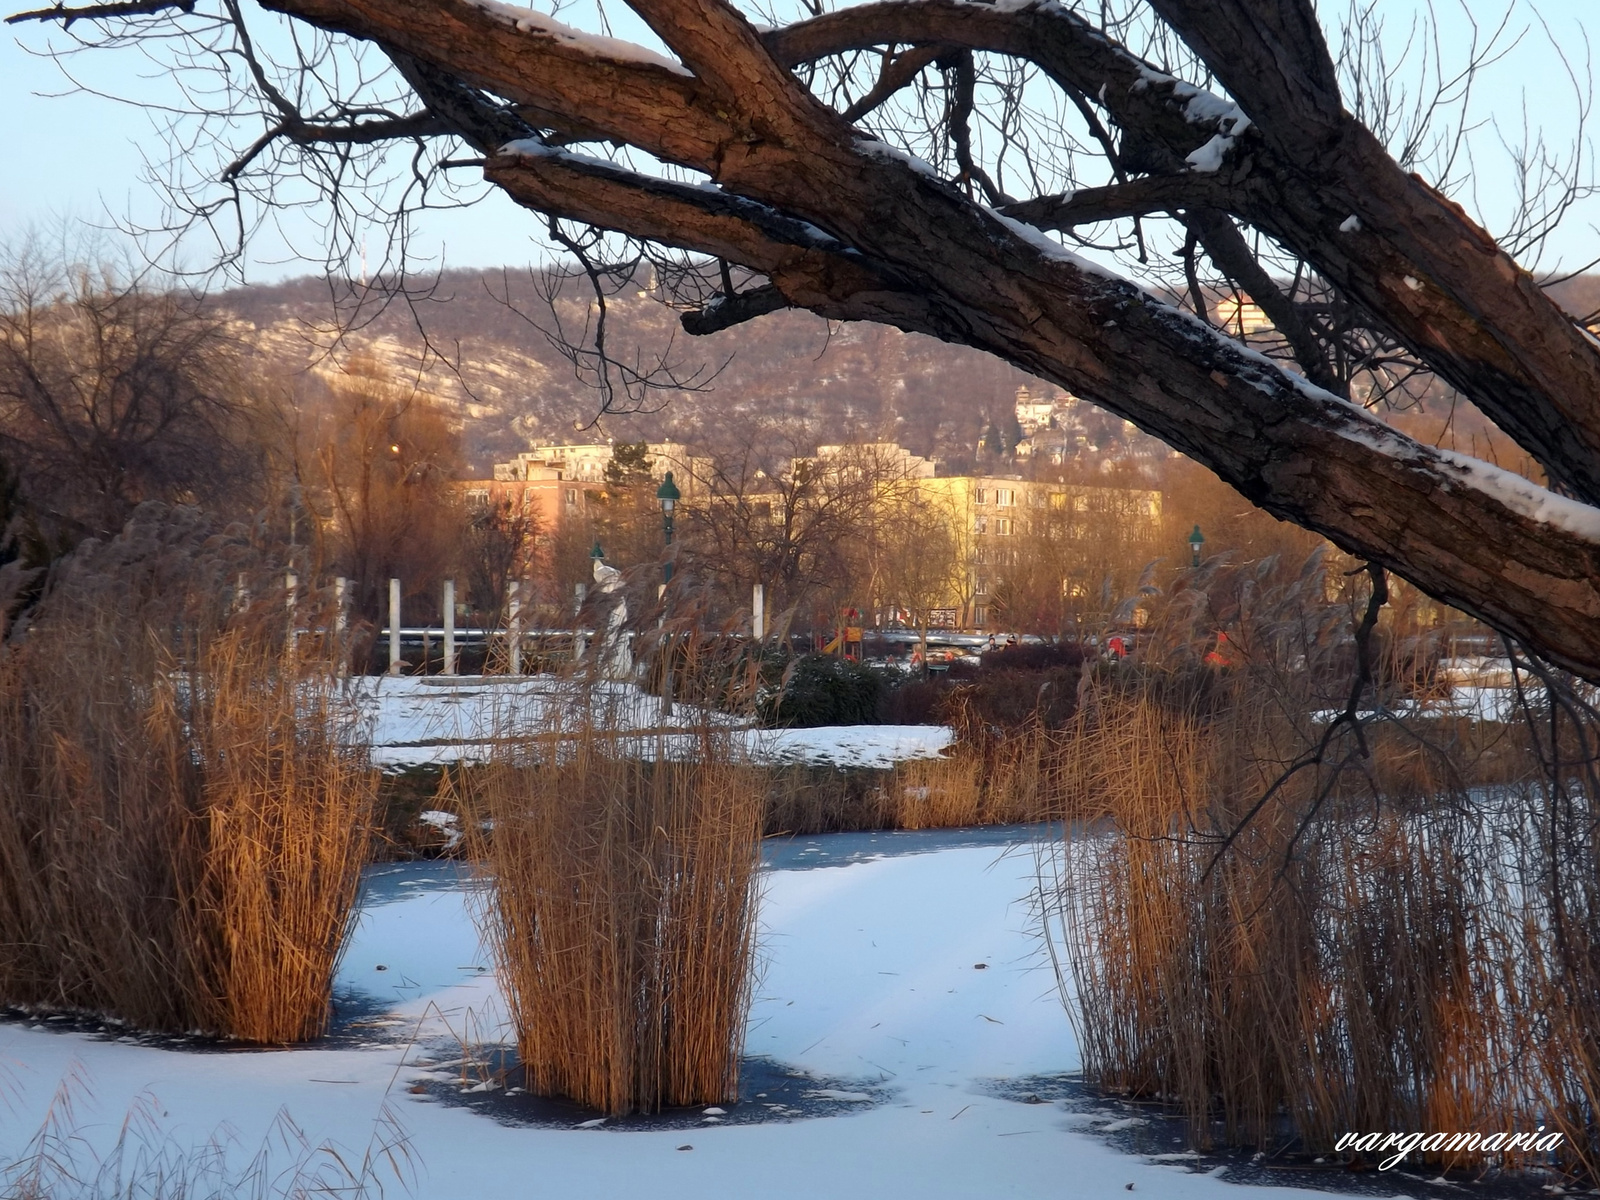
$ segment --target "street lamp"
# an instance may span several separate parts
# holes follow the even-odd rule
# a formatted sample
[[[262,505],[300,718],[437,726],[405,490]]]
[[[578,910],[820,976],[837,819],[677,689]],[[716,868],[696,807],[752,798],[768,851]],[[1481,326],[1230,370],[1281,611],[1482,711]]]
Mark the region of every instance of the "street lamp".
[[[603,561],[604,557],[604,552],[598,539],[596,539],[591,550],[590,555],[591,559],[595,561]]]
[[[1199,568],[1201,560],[1201,548],[1206,539],[1201,531],[1200,526],[1196,523],[1188,540],[1192,553],[1192,567]]]
[[[673,473],[668,471],[662,484],[656,494],[661,506],[663,518],[664,543],[669,549],[672,545],[674,528],[673,524],[675,503],[681,498],[681,494],[674,481]],[[669,556],[664,564],[664,582],[671,583],[673,564]]]

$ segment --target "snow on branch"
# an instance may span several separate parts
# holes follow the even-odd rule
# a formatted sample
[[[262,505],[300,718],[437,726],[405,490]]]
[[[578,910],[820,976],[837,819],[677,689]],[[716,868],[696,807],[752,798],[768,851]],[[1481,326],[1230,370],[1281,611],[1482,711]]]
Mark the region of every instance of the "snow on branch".
[[[462,2],[492,15],[520,32],[537,33],[567,44],[596,58],[626,63],[661,67],[685,77],[693,76],[681,63],[641,46],[621,39],[588,33],[567,25],[533,9],[515,6],[494,0],[462,0]]]

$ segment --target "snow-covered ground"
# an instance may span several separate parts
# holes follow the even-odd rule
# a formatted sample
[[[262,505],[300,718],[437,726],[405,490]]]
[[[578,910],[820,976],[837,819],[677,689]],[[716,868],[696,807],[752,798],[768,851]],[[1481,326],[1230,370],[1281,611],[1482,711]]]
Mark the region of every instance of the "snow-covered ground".
[[[835,1081],[837,1116],[645,1131],[514,1126],[412,1090],[418,1079],[449,1080],[452,1074],[420,1065],[458,1037],[474,1042],[505,1038],[503,1001],[468,912],[469,895],[444,864],[377,867],[339,984],[380,1000],[356,1032],[328,1048],[224,1052],[184,1051],[40,1024],[0,1026],[0,1163],[17,1155],[40,1125],[59,1082],[77,1072],[82,1081],[70,1123],[90,1149],[105,1151],[130,1110],[149,1113],[137,1136],[191,1149],[219,1136],[240,1168],[265,1147],[274,1173],[300,1157],[282,1114],[313,1143],[335,1142],[349,1163],[372,1151],[386,1133],[385,1110],[403,1127],[413,1195],[433,1200],[535,1195],[608,1199],[644,1188],[659,1198],[726,1196],[871,1198],[1082,1197],[1144,1193],[1174,1198],[1221,1196],[1235,1186],[1174,1164],[1121,1153],[1091,1134],[1099,1119],[1055,1105],[999,1098],[994,1083],[1071,1070],[1078,1065],[1077,1045],[1034,930],[1032,853],[997,844],[1004,833],[837,835],[771,846],[773,865],[764,875],[762,967],[748,1030],[746,1052]],[[851,1082],[878,1101],[852,1101]],[[875,857],[892,847],[930,852]],[[405,1194],[382,1167],[391,1195]]]
[[[860,726],[786,730],[744,729],[728,717],[681,704],[670,715],[662,712],[661,700],[628,683],[577,687],[551,676],[516,678],[488,676],[376,677],[353,678],[351,686],[369,732],[374,761],[385,768],[487,758],[495,737],[514,730],[547,728],[552,715],[572,721],[585,705],[596,726],[614,731],[639,730],[647,739],[640,752],[655,753],[658,732],[697,728],[708,719],[727,726],[736,742],[757,761],[886,768],[903,759],[938,756],[951,740],[950,729],[940,726]],[[692,735],[674,739],[670,732],[664,738],[665,751],[670,754],[676,741],[692,749]]]

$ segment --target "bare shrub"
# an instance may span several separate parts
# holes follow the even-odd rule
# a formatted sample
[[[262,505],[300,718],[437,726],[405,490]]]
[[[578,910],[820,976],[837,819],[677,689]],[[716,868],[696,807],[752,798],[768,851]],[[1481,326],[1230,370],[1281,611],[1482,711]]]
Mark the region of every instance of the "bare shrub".
[[[156,1030],[209,1032],[265,1044],[315,1037],[325,1026],[334,967],[349,922],[368,842],[376,779],[315,638],[289,639],[284,593],[240,536],[208,535],[195,513],[154,507],[106,546],[88,545],[66,563],[22,635],[0,649],[0,930],[0,996],[6,1003],[95,1012]]]
[[[1349,634],[1364,596],[1331,602],[1316,562],[1296,580],[1233,592],[1227,660],[1202,663],[1222,596],[1241,581],[1221,569],[1164,609],[1144,666],[1087,678],[1066,773],[1076,806],[1108,813],[1113,832],[1063,846],[1047,866],[1069,997],[1090,1078],[1106,1089],[1175,1104],[1187,1115],[1194,1140],[1328,1153],[1344,1131],[1489,1132],[1547,1127],[1565,1134],[1559,1165],[1593,1174],[1596,1063],[1593,793],[1540,769],[1539,758],[1495,724],[1401,715],[1395,663]],[[1445,1167],[1534,1162],[1531,1153],[1417,1152]],[[1490,748],[1495,787],[1468,786]],[[1581,759],[1568,738],[1567,763]]]
[[[843,770],[833,767],[798,764],[763,768],[765,791],[764,832],[769,836],[795,836],[816,833],[885,829],[897,827],[895,784],[897,772],[872,769]]]
[[[555,718],[547,735],[466,776],[474,853],[494,885],[483,916],[505,983],[529,1088],[616,1114],[733,1099],[748,1005],[755,922],[755,887],[764,793],[758,775],[734,761],[725,742],[703,730],[689,758],[668,758],[664,740],[646,747],[607,735],[592,716]]]

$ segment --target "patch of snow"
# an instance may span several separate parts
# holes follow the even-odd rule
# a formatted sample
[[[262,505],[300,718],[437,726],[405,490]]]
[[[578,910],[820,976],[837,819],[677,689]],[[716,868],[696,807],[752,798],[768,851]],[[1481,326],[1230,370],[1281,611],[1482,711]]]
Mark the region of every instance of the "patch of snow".
[[[1147,1119],[1139,1117],[1129,1117],[1111,1121],[1098,1127],[1101,1133],[1117,1132],[1132,1128],[1143,1126],[1149,1123]]]
[[[1209,173],[1219,170],[1228,152],[1234,144],[1234,138],[1219,133],[1214,135],[1204,144],[1186,156],[1186,161],[1194,172]]]
[[[1362,227],[1359,217],[1355,214],[1351,214],[1338,226],[1339,232],[1346,233],[1359,232]]]
[[[906,760],[939,758],[953,740],[953,732],[946,726],[871,725],[819,727],[802,729],[752,730],[746,736],[746,744],[758,762],[801,762],[816,765],[886,769]]]
[[[1422,289],[1423,285],[1419,280],[1414,277],[1406,274],[1403,278],[1404,285],[1410,290],[1418,291]]]
[[[1173,96],[1184,100],[1183,108],[1186,120],[1195,124],[1214,122],[1229,135],[1236,137],[1245,132],[1252,123],[1250,119],[1237,104],[1223,99],[1209,92],[1182,81],[1176,81],[1173,85]]]
[[[445,838],[443,849],[453,850],[460,846],[464,836],[460,824],[458,815],[438,810],[425,810],[418,815],[419,823],[438,830]]]
[[[855,140],[856,149],[869,156],[903,163],[920,174],[942,181],[942,178],[932,165],[917,156],[874,138],[858,137]]]
[[[503,145],[498,149],[501,154],[518,155],[528,157],[538,157],[551,156],[560,153],[557,149],[536,138],[515,139]]]
[[[636,174],[615,161],[567,149],[550,146],[535,138],[513,140],[499,148],[499,153],[531,158],[543,158],[557,160],[593,168],[598,167],[609,171],[631,175]]]
[[[1122,283],[1129,283],[1124,277],[1069,250],[1037,227],[1018,220],[990,207],[984,209],[1010,231],[1052,259],[1067,263],[1088,274]]]
[[[855,141],[857,149],[871,157],[898,162],[908,166],[918,173],[944,182],[938,171],[928,162],[915,155],[877,139],[858,137]]]
[[[1457,452],[1440,449],[1433,451],[1462,484],[1489,497],[1509,509],[1531,520],[1551,526],[1588,541],[1600,543],[1600,510],[1573,499],[1560,496],[1517,474]]]
[[[567,25],[537,10],[518,7],[493,0],[461,0],[466,4],[486,12],[522,32],[538,33],[570,44],[592,55],[617,61],[662,67],[684,77],[692,77],[692,73],[681,64],[654,51],[620,39],[589,33]]]
[[[1142,93],[1154,85],[1166,85],[1176,83],[1176,77],[1167,74],[1154,69],[1141,62],[1138,67],[1138,77],[1130,89],[1133,93]]]

